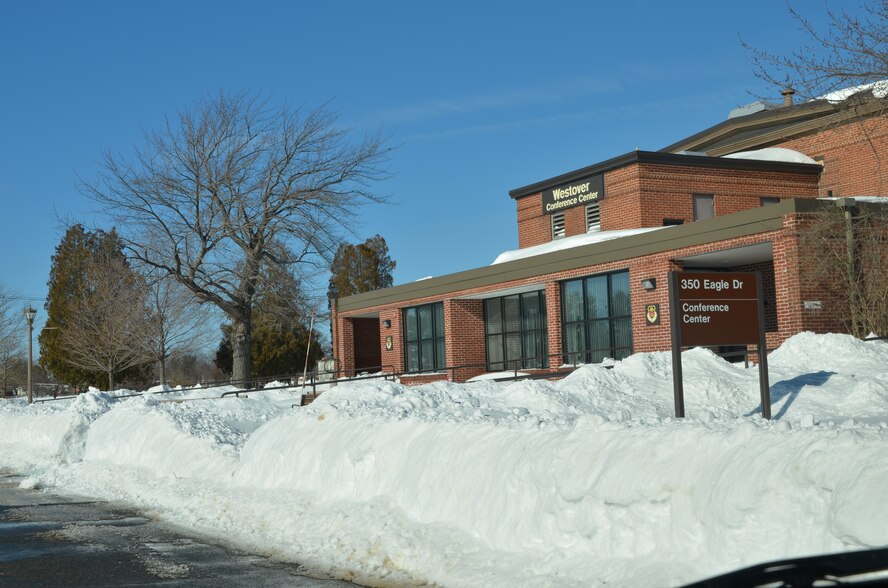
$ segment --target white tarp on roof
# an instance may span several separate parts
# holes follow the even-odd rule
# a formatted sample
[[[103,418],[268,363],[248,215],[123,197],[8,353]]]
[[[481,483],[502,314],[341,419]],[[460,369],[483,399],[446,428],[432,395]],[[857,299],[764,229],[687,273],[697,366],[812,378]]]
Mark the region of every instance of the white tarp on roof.
[[[643,228],[607,231],[597,231],[575,236],[559,239],[540,245],[503,252],[493,261],[492,265],[566,249],[630,236],[661,229],[668,227],[648,227]]]
[[[797,151],[785,148],[774,147],[755,150],[739,152],[721,156],[725,158],[752,160],[772,161],[798,163],[817,164],[818,162],[806,155]]]

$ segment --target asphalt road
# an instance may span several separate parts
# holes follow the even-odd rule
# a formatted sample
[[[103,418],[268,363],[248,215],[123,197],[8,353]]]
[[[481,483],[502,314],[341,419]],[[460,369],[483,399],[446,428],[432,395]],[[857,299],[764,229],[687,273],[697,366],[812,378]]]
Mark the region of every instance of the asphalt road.
[[[201,539],[183,535],[182,531],[149,518],[134,510],[109,503],[18,488],[22,477],[0,470],[0,587],[106,586],[293,587],[339,588],[354,585],[347,582],[309,577],[301,566],[271,561],[266,558],[237,552]]]

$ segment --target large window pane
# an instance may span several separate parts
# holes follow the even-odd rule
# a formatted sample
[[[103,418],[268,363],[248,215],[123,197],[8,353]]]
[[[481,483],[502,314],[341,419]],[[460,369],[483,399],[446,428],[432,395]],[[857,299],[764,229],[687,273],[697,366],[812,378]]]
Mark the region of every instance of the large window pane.
[[[435,338],[436,354],[435,369],[442,369],[446,367],[446,363],[445,342],[443,337]]]
[[[503,298],[504,318],[504,332],[516,332],[521,330],[521,315],[520,300],[518,295]]]
[[[435,343],[433,339],[425,339],[421,341],[420,358],[420,366],[422,371],[435,369],[434,354],[434,345]]]
[[[406,370],[409,372],[415,372],[419,370],[419,343],[408,343],[406,347]]]
[[[522,295],[522,312],[523,326],[524,330],[532,330],[540,328],[540,318],[539,297],[537,293],[531,293]]]
[[[580,280],[564,283],[563,294],[564,316],[565,322],[570,322],[584,320],[585,316],[583,310],[583,285]]]
[[[632,349],[630,289],[628,272],[624,271],[573,280],[562,283],[563,321],[563,344],[565,361],[572,362],[575,358],[584,361],[599,362],[606,357],[622,358],[628,356]]]
[[[444,320],[444,316],[443,303],[431,305],[434,313],[434,320],[435,326],[434,337],[444,337],[445,333]]]
[[[618,319],[613,322],[614,338],[615,356],[619,356],[622,352],[623,357],[628,356],[632,341],[631,330],[631,319],[626,318],[622,319]]]
[[[419,307],[419,330],[420,338],[423,339],[434,337],[432,328],[433,320],[431,306]]]
[[[564,330],[565,338],[565,350],[568,352],[583,352],[587,349],[585,337],[585,323],[574,323],[565,326]],[[568,356],[569,362],[579,361],[584,362],[584,356],[573,353]]]
[[[506,335],[505,343],[506,351],[507,368],[511,369],[520,364],[515,362],[514,360],[521,360],[522,356],[521,339],[520,333],[510,333]]]
[[[502,332],[502,317],[501,300],[498,298],[485,300],[485,309],[486,331],[489,334],[498,334]]]
[[[608,291],[608,276],[596,276],[586,280],[586,290],[587,302],[586,307],[587,311],[586,315],[586,319],[604,318],[609,316]]]
[[[625,272],[611,275],[611,291],[612,309],[611,316],[627,316],[631,314],[629,301],[630,297],[629,275],[628,272]]]
[[[606,320],[597,320],[589,323],[589,350],[596,352],[602,351],[605,355],[608,355],[612,346],[611,344],[610,321]]]
[[[546,351],[542,347],[542,339],[540,331],[529,331],[524,334],[524,350],[525,358],[529,358],[525,365],[528,367],[541,367],[543,359],[541,356],[545,355]]]
[[[504,353],[503,340],[502,335],[494,335],[487,338],[487,360],[489,365],[488,368],[491,371],[499,371],[505,369],[502,362]]]
[[[417,326],[417,314],[415,308],[408,308],[405,313],[405,318],[406,340],[409,341],[414,341],[419,338]]]

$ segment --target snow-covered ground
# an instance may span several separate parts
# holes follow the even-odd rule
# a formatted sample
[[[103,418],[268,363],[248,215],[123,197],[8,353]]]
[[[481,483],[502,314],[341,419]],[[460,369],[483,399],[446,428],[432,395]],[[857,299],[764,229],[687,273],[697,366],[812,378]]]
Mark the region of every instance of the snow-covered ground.
[[[888,342],[862,342],[846,336],[800,334],[770,355],[774,421],[761,420],[756,369],[729,364],[701,348],[683,354],[687,419],[674,420],[669,353],[636,354],[609,369],[587,365],[562,381],[436,383],[413,388],[377,379],[337,386],[306,408],[292,407],[297,391],[271,391],[218,400],[219,390],[180,391],[128,399],[96,391],[68,401],[27,406],[19,400],[0,402],[0,465],[28,473],[27,486],[44,486],[133,503],[165,519],[281,559],[291,559],[370,585],[421,584],[452,586],[671,586],[765,560],[888,544]]]

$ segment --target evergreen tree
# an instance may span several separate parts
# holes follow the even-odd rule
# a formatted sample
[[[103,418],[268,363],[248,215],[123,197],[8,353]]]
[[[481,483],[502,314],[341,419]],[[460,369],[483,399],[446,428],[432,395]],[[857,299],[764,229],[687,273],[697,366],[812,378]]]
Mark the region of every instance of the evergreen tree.
[[[357,245],[343,242],[339,245],[331,267],[331,276],[328,289],[328,300],[393,286],[393,273],[397,263],[391,259],[386,241],[382,236],[376,235]]]
[[[286,374],[301,373],[305,362],[308,339],[308,326],[301,321],[295,320],[285,325],[272,315],[264,314],[261,308],[257,308],[255,315],[254,335],[251,342],[251,360],[255,377],[267,377]],[[216,366],[227,374],[231,374],[233,365],[233,355],[231,341],[232,326],[226,323],[221,329],[223,335],[215,356]],[[308,361],[308,365],[312,367],[324,354],[318,343],[318,334],[315,330],[312,334]]]
[[[140,322],[144,323],[144,282],[129,267],[124,257],[120,241],[115,231],[89,231],[80,225],[74,225],[67,230],[53,257],[46,305],[47,321],[38,338],[41,350],[40,364],[59,381],[75,385],[114,386],[114,379],[144,383],[147,373],[143,359],[132,351],[142,347]]]
[[[300,288],[299,281],[290,273],[270,267],[263,279],[264,287],[257,295],[252,320],[254,329],[250,347],[250,358],[254,376],[265,377],[302,372],[305,362],[309,336],[309,320],[311,311],[306,302],[307,298]],[[222,328],[223,337],[216,354],[216,367],[231,375],[233,369],[232,324],[224,324]],[[311,345],[308,355],[308,366],[314,365],[324,354],[318,342],[318,333],[314,330],[311,334]]]

